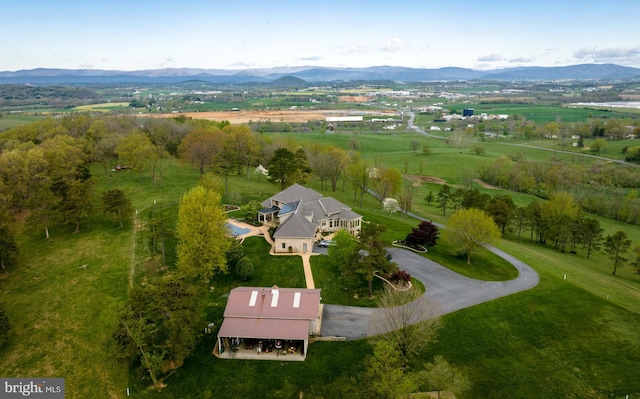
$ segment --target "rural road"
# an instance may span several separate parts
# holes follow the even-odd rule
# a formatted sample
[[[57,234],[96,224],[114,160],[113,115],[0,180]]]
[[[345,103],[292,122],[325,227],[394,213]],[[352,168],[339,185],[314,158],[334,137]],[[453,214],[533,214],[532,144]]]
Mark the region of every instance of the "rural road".
[[[450,313],[468,307],[535,287],[539,281],[539,275],[526,264],[496,248],[488,246],[489,250],[509,261],[519,272],[518,277],[510,281],[498,282],[490,282],[471,279],[456,273],[440,265],[409,250],[397,248],[391,248],[387,250],[401,269],[405,270],[425,285],[425,293],[418,301],[426,301],[435,306],[435,316]],[[324,304],[321,332],[323,336],[336,336],[345,337],[349,340],[358,339],[377,335],[383,332],[377,328],[374,322],[380,309]]]

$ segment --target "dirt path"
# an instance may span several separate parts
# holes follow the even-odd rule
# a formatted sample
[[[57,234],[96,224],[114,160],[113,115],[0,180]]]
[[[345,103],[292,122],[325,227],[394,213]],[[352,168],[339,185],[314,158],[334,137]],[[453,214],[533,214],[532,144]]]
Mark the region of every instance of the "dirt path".
[[[443,185],[446,184],[446,181],[437,177],[433,176],[413,175],[403,175],[403,177],[411,181],[413,185],[413,186],[417,187],[421,185],[423,183],[430,183]]]

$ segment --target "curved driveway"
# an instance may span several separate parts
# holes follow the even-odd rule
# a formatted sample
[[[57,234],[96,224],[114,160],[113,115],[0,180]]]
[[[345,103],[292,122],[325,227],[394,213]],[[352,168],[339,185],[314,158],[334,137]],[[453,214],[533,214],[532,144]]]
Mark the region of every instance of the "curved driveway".
[[[512,280],[501,282],[491,282],[472,279],[456,273],[430,260],[408,250],[397,248],[387,249],[394,260],[398,265],[424,284],[426,289],[425,293],[418,301],[428,301],[435,306],[435,316],[450,313],[468,307],[535,287],[539,281],[539,275],[526,264],[494,247],[487,246],[488,249],[510,262],[519,272],[518,277]],[[377,335],[383,332],[373,323],[379,310],[375,308],[352,307],[326,304],[323,312],[321,330],[322,336],[338,336],[350,339],[357,339]]]

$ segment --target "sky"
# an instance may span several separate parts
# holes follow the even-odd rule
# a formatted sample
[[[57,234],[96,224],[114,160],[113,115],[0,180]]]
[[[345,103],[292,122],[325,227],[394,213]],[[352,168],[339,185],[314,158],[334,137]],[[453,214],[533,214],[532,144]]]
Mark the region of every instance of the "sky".
[[[560,66],[587,63],[612,63],[640,68],[640,0],[593,1],[589,0],[526,0],[444,1],[420,0],[392,1],[330,0],[314,1],[264,0],[260,1],[132,0],[87,1],[83,0],[4,0],[0,36],[0,72],[40,68],[135,70],[170,68],[243,69],[291,66],[362,67],[387,65],[420,68],[462,67],[482,70],[526,66]]]

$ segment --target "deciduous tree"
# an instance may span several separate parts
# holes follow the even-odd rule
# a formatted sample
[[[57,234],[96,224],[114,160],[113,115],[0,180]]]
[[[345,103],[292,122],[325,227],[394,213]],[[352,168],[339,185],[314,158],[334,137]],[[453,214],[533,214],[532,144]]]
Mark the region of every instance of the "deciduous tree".
[[[475,208],[485,210],[491,198],[488,194],[482,193],[477,189],[465,189],[455,190],[460,192],[460,206],[467,209],[470,208]]]
[[[592,250],[599,251],[603,238],[604,229],[600,228],[600,223],[598,220],[590,218],[582,218],[579,223],[579,232],[580,240],[583,246],[587,248],[587,259],[589,259],[591,254]]]
[[[134,132],[123,138],[118,145],[115,150],[120,160],[137,171],[141,180],[144,172],[148,169],[151,171],[151,179],[155,183],[157,176],[157,164],[160,159],[168,156],[168,152],[162,148],[153,144],[149,137],[145,134],[140,132]]]
[[[375,327],[382,335],[382,339],[392,344],[393,348],[399,353],[402,360],[402,367],[406,368],[411,358],[434,341],[438,330],[441,325],[441,321],[437,314],[437,307],[425,298],[421,298],[422,293],[418,288],[414,287],[406,291],[400,291],[386,284],[384,290],[377,295],[378,312],[373,321]]]
[[[511,221],[516,206],[511,196],[506,194],[498,194],[491,198],[486,208],[487,213],[492,216],[496,224],[501,230],[502,234],[504,234]]]
[[[446,228],[443,233],[443,239],[449,243],[449,244],[457,254],[465,255],[467,259],[467,264],[471,264],[471,256],[481,245],[494,243],[500,236],[500,231],[491,217],[484,211],[474,208],[468,209],[461,209],[452,215]]]
[[[375,345],[373,354],[365,359],[362,378],[367,385],[373,398],[390,399],[406,398],[417,389],[418,385],[417,383],[418,379],[414,373],[407,372],[403,366],[403,361],[400,354],[393,344],[384,340],[378,340]]]
[[[355,273],[366,280],[368,284],[369,296],[373,296],[372,282],[376,271],[385,274],[391,274],[397,272],[399,266],[394,262],[392,262],[390,257],[384,247],[382,239],[382,235],[386,229],[384,225],[373,223],[363,224],[360,237],[361,250],[365,252],[359,259],[354,270]]]
[[[227,237],[226,218],[220,203],[221,199],[219,194],[200,186],[196,186],[183,196],[180,202],[177,226],[177,235],[179,242],[177,248],[177,254],[178,258],[177,267],[183,274],[192,278],[200,278],[207,280],[217,273],[226,273],[227,269],[225,254],[230,246],[229,237]]]
[[[371,175],[370,166],[367,161],[362,159],[358,153],[352,157],[351,163],[347,166],[346,173],[347,177],[352,183],[354,187],[354,202],[356,197],[359,193],[360,201],[360,207],[363,207],[363,196],[368,190],[371,179]]]
[[[448,362],[441,355],[436,355],[432,363],[427,364],[425,376],[427,380],[429,387],[437,392],[437,398],[440,399],[441,392],[449,392],[457,397],[463,394],[471,388],[471,384],[468,378]]]
[[[407,213],[411,211],[412,204],[414,199],[414,196],[417,190],[417,188],[410,182],[404,183],[404,185],[402,190],[399,195],[399,204],[403,215],[407,215]]]
[[[178,147],[178,154],[181,160],[190,163],[199,170],[201,175],[220,162],[220,155],[223,151],[225,136],[223,132],[218,129],[197,129],[186,135]]]
[[[340,148],[336,147],[330,147],[326,154],[325,162],[327,163],[327,176],[331,184],[332,191],[335,192],[336,190],[338,180],[345,170],[349,161],[349,157],[347,153]]]
[[[348,281],[353,282],[355,276],[354,272],[359,256],[359,244],[355,237],[351,235],[345,230],[340,230],[333,236],[333,244],[328,247],[328,254],[330,262],[341,271],[342,276]]]
[[[415,154],[418,149],[419,149],[420,145],[420,143],[416,140],[412,140],[409,145],[409,149]]]
[[[15,236],[13,232],[8,225],[0,224],[0,270],[4,271],[8,265],[9,266],[14,265],[17,260],[17,257],[19,253],[19,249],[15,240]]]
[[[163,364],[168,363],[174,369],[180,366],[195,346],[197,334],[202,323],[200,293],[196,287],[185,280],[174,276],[168,276],[157,282],[134,288],[131,292],[123,310],[119,313],[114,338],[119,348],[119,357],[130,360],[137,357],[148,372],[156,388],[163,386],[158,377]]]
[[[236,262],[235,268],[236,274],[244,281],[250,279],[254,272],[254,266],[251,260],[246,255]]]

